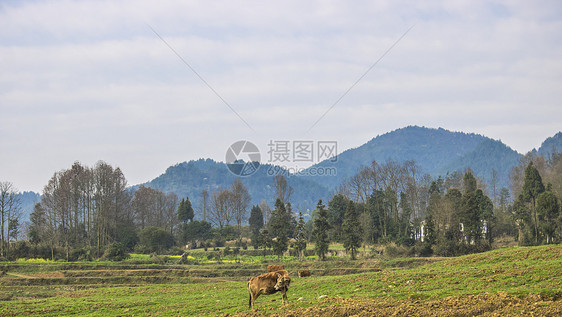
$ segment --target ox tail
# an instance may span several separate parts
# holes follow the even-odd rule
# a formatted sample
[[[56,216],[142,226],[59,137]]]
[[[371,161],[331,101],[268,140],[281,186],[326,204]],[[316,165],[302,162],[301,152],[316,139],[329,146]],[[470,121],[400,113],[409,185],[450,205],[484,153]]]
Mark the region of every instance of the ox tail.
[[[248,283],[247,288],[248,288],[249,296],[249,309],[253,308],[252,307],[252,295],[250,287],[250,283]]]

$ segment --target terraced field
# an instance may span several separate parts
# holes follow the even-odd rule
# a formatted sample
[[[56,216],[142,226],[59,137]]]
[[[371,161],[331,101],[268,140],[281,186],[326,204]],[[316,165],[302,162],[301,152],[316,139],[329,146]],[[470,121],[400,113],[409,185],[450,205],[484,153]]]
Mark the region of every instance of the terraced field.
[[[152,264],[131,264],[109,263],[104,264],[75,262],[77,263],[50,263],[46,264],[26,263],[0,263],[0,272],[4,272],[0,278],[0,300],[16,300],[53,297],[69,292],[93,288],[108,287],[134,287],[158,284],[181,284],[246,281],[251,277],[264,273],[267,264],[208,264],[204,265]],[[284,265],[295,277],[297,270],[308,269],[316,276],[357,274],[367,272],[380,271],[381,264],[377,261],[331,261],[326,263],[318,262],[310,262],[288,263]]]
[[[76,314],[81,315],[124,316],[141,315],[164,316],[224,316],[228,315],[251,316],[271,315],[278,316],[467,316],[479,315],[500,316],[510,315],[547,316],[562,316],[562,245],[524,248],[506,248],[485,253],[446,259],[432,258],[377,259],[356,261],[336,260],[283,263],[294,278],[288,293],[290,304],[281,306],[280,295],[261,296],[256,302],[257,312],[248,311],[248,296],[245,286],[248,278],[263,272],[267,263],[198,264],[200,265],[109,263],[0,263],[0,316],[40,315],[55,316]],[[308,268],[313,274],[308,278],[297,278],[295,271]]]

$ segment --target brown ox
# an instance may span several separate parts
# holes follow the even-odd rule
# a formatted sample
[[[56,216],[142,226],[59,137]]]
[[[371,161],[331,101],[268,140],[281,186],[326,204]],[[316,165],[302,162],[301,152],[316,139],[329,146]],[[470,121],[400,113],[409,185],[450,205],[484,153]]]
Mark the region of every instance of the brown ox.
[[[267,272],[273,272],[277,271],[284,270],[284,269],[283,265],[268,265],[267,268]]]
[[[302,271],[298,271],[298,276],[301,277],[307,277],[311,276],[311,274],[309,270],[300,270]]]
[[[288,301],[286,293],[288,289],[290,282],[290,278],[288,272],[284,270],[279,271],[266,273],[253,278],[248,282],[247,286],[249,294],[249,308],[253,310],[255,301],[261,294],[268,295],[281,291],[282,295],[282,302],[284,305],[286,300],[288,304]]]

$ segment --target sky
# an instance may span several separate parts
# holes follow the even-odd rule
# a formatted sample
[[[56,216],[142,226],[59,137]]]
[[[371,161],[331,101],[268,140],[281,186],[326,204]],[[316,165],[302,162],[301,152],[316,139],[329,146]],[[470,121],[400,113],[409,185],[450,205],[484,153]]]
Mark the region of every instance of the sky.
[[[425,126],[480,134],[501,141],[520,153],[528,152],[562,129],[562,1],[169,1],[4,1],[0,2],[0,181],[10,181],[18,190],[40,192],[55,172],[70,168],[74,161],[93,167],[100,159],[122,170],[130,185],[146,182],[162,174],[170,165],[204,157],[224,162],[228,146],[240,140],[249,140],[258,146],[265,162],[270,143],[280,141],[337,141],[338,151],[359,146],[379,135],[410,125]]]

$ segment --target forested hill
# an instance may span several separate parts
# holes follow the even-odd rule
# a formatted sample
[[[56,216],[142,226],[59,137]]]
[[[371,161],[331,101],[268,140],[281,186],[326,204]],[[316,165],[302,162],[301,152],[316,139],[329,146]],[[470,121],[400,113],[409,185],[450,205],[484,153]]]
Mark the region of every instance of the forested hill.
[[[494,169],[497,177],[496,188],[509,187],[509,175],[513,167],[518,164],[521,155],[500,141],[476,134],[450,131],[440,128],[436,129],[416,126],[409,126],[376,137],[359,147],[347,150],[340,154],[336,162],[324,161],[314,166],[314,168],[333,167],[337,168],[337,175],[317,177],[288,176],[288,183],[295,189],[291,201],[296,209],[305,210],[314,208],[318,199],[328,200],[340,184],[358,172],[360,166],[369,166],[374,159],[381,164],[390,159],[399,162],[414,160],[421,169],[420,173],[429,173],[432,177],[445,176],[448,172],[463,171],[470,167],[485,183],[490,184]],[[186,162],[169,167],[164,174],[149,182],[145,185],[167,192],[174,192],[180,197],[188,195],[194,206],[198,207],[199,200],[202,190],[206,189],[210,194],[217,189],[228,189],[236,177],[228,171],[225,164],[208,159],[199,160]],[[252,203],[257,204],[264,198],[272,207],[274,194],[272,188],[273,178],[267,175],[269,165],[262,165],[256,174],[241,178],[242,183],[247,187],[252,197]],[[538,152],[542,154],[550,153],[553,148],[562,149],[562,132],[544,141]]]
[[[545,158],[549,158],[554,152],[559,153],[562,151],[562,132],[558,132],[557,134],[552,137],[547,138],[542,144],[541,147],[537,150],[538,154],[544,156]]]
[[[41,196],[40,194],[30,191],[26,191],[18,194],[17,195],[17,196],[20,202],[21,212],[21,218],[24,222],[28,220],[30,215],[33,211],[36,203],[40,202]]]
[[[488,183],[495,168],[499,182],[497,186],[509,186],[509,174],[513,166],[517,165],[521,155],[504,144],[481,135],[449,131],[441,128],[437,129],[414,126],[409,126],[376,137],[359,147],[347,150],[339,155],[336,162],[324,161],[314,167],[337,167],[337,177],[313,177],[329,189],[335,188],[344,181],[355,174],[361,166],[369,166],[374,159],[381,164],[389,159],[400,162],[414,160],[421,168],[423,173],[428,173],[435,177],[459,170],[463,171],[467,168],[471,168],[476,175]]]
[[[227,169],[226,164],[209,159],[200,159],[196,161],[185,162],[169,167],[163,174],[144,185],[167,192],[174,192],[181,198],[188,195],[194,207],[199,207],[199,200],[203,190],[207,190],[210,196],[216,189],[229,189],[236,177]],[[290,200],[293,204],[293,209],[298,210],[314,209],[319,199],[328,199],[330,195],[326,188],[311,180],[285,174],[288,184],[294,189]],[[262,164],[256,173],[249,176],[240,178],[241,182],[246,186],[252,198],[252,204],[259,204],[264,198],[271,207],[274,203],[273,177],[267,175],[270,165]]]

